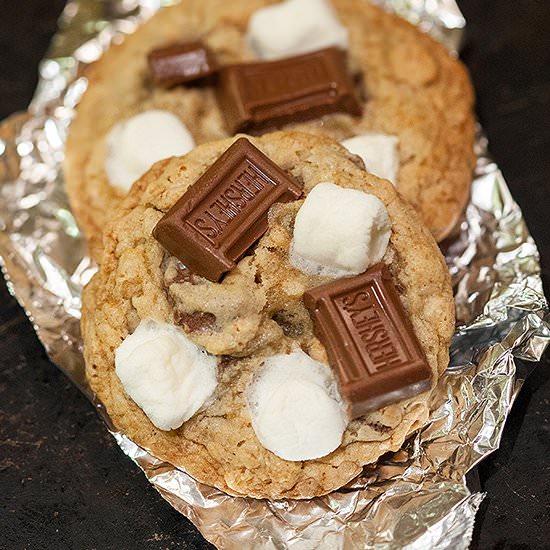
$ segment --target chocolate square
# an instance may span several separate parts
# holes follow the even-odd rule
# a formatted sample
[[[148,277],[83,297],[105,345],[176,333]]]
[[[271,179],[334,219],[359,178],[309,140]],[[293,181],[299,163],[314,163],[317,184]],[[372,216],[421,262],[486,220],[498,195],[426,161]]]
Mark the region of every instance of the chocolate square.
[[[186,83],[206,78],[216,72],[216,64],[207,48],[201,42],[193,42],[191,43],[179,43],[156,49],[151,51],[148,55],[148,64],[151,76],[154,82],[166,86],[172,86],[177,84]]]
[[[235,267],[236,263],[266,231],[268,226],[267,214],[273,203],[297,200],[303,191],[295,181],[245,138],[238,138],[178,201],[157,224],[153,231],[154,237],[171,253],[179,259],[192,271],[212,281],[219,281],[223,274]]]
[[[365,273],[355,277],[340,279],[304,293],[304,303],[312,315],[316,334],[325,346],[330,364],[337,374],[342,395],[349,404],[352,418],[360,417],[365,413],[402,400],[430,389],[432,372],[395,288],[390,272],[383,264],[378,264]]]
[[[233,133],[246,130],[256,130],[279,126],[287,123],[307,120],[336,112],[345,112],[355,115],[360,115],[362,110],[354,92],[353,83],[347,72],[345,52],[337,48],[329,48],[307,54],[275,61],[246,63],[226,66],[221,69],[218,84],[218,101],[225,117],[228,130]]]

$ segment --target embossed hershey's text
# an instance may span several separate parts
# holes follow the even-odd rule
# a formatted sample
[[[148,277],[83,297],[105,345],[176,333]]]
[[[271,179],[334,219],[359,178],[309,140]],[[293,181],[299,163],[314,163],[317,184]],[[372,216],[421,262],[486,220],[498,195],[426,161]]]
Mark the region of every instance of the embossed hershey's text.
[[[372,375],[382,371],[400,366],[404,360],[399,337],[394,331],[393,325],[374,293],[373,289],[363,289],[338,299],[338,305],[344,321],[355,344],[362,347],[369,359],[366,363],[367,371]],[[361,377],[365,373],[359,372],[353,372],[349,371],[350,381]]]
[[[318,93],[323,90],[330,95],[332,91],[333,80],[326,67],[321,59],[313,59],[306,62],[294,65],[282,66],[276,72],[271,69],[267,71],[255,71],[247,76],[247,85],[242,88],[248,105],[269,105],[273,103],[286,103],[288,96],[304,97],[310,94]]]
[[[213,245],[218,246],[223,242],[228,227],[239,218],[246,216],[266,194],[276,186],[275,182],[253,164],[246,159],[239,168],[234,172],[234,176],[229,178],[221,185],[213,189],[206,199],[201,202],[186,218],[186,223]]]

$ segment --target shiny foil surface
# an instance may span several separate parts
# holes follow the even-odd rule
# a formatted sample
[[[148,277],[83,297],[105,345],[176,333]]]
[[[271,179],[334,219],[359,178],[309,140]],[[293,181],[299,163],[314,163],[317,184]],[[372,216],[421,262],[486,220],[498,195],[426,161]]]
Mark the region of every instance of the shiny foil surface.
[[[476,145],[478,158],[470,201],[454,236],[443,245],[456,293],[457,327],[451,350],[451,363],[433,395],[431,421],[398,452],[366,468],[361,476],[346,487],[327,496],[307,501],[268,501],[232,497],[196,481],[187,474],[159,460],[113,429],[100,405],[96,405],[122,450],[142,468],[148,479],[168,502],[192,521],[206,538],[220,548],[292,548],[464,549],[469,546],[476,512],[484,494],[470,492],[464,482],[465,473],[498,447],[505,420],[524,379],[544,351],[550,339],[547,304],[541,285],[538,251],[498,167],[487,155],[486,141],[480,129]],[[159,0],[69,0],[47,58],[40,64],[40,82],[28,112],[15,114],[0,125],[0,251],[4,273],[10,289],[26,311],[50,357],[92,400],[85,380],[79,326],[81,289],[95,271],[64,193],[61,167],[67,130],[87,83],[81,69],[96,59],[114,41],[118,41],[167,2]],[[453,0],[377,0],[413,22],[456,51],[465,22]]]

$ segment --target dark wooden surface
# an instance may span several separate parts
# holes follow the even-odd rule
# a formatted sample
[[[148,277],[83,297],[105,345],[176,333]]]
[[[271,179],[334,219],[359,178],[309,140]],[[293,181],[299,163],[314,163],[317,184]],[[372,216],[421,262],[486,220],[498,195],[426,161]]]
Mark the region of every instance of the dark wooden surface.
[[[0,282],[0,548],[13,549],[204,548],[208,547],[189,521],[177,514],[149,485],[138,469],[120,452],[87,401],[48,360],[23,313]],[[514,196],[518,200],[541,251],[545,284],[550,289],[550,154],[550,0],[463,0],[459,2],[469,22],[463,57],[472,73],[478,99],[478,114],[490,138],[491,150],[506,175]],[[500,449],[479,466],[481,487],[488,494],[477,520],[472,548],[517,549],[550,548],[550,362],[548,355],[526,384],[507,423]],[[27,106],[36,83],[37,64],[44,53],[56,25],[56,18],[63,6],[64,0],[0,0],[0,119]]]

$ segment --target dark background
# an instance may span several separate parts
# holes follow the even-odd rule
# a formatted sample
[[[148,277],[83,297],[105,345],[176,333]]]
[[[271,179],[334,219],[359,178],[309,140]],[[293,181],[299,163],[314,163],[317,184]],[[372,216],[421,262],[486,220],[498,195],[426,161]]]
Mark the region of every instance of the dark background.
[[[0,548],[13,549],[204,548],[208,546],[189,521],[178,514],[155,492],[135,465],[121,453],[92,407],[73,385],[49,362],[25,315],[0,281]],[[462,55],[472,74],[478,100],[477,113],[490,139],[491,149],[525,215],[541,253],[546,291],[550,289],[550,160],[550,0],[458,0],[469,23]],[[550,360],[549,355],[526,383],[509,418],[500,449],[478,467],[481,487],[488,494],[476,521],[473,548],[515,549],[550,548]],[[0,0],[0,119],[27,106],[36,84],[37,64],[45,52],[65,0]]]

